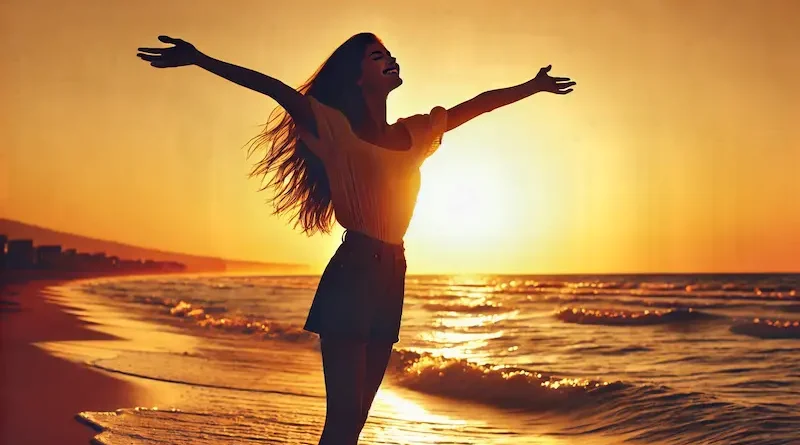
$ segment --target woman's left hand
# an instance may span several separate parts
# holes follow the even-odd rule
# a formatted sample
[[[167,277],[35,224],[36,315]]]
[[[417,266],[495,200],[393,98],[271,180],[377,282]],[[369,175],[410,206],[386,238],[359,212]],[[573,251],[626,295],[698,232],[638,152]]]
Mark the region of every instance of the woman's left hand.
[[[535,78],[529,81],[535,89],[537,91],[547,92],[564,95],[573,91],[572,86],[576,85],[576,82],[570,80],[570,78],[564,77],[551,77],[548,73],[552,67],[552,65],[547,65],[549,66],[541,68]]]

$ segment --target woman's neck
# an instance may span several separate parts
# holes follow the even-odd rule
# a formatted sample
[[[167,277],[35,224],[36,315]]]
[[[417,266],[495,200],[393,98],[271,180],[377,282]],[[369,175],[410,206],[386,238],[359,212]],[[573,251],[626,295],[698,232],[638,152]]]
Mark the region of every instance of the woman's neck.
[[[379,135],[384,134],[386,130],[389,126],[386,119],[387,95],[369,94],[365,94],[364,99],[367,111],[364,122],[362,122],[361,129],[364,133],[372,135]]]

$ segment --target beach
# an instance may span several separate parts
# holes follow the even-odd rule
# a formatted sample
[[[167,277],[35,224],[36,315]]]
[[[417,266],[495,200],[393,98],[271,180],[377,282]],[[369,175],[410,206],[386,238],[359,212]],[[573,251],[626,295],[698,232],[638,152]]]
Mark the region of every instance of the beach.
[[[76,362],[54,356],[37,345],[46,342],[115,340],[113,336],[92,330],[92,324],[69,312],[68,308],[49,301],[44,292],[46,288],[63,284],[69,281],[67,277],[42,279],[31,276],[5,284],[2,289],[3,300],[19,302],[19,310],[0,313],[0,340],[2,344],[2,391],[3,397],[0,432],[3,444],[61,444],[70,445],[87,444],[93,435],[92,431],[74,420],[75,415],[82,410],[112,410],[122,406],[145,405],[151,400],[146,388]]]
[[[198,392],[181,381],[116,370],[104,371],[101,365],[92,366],[91,362],[109,358],[121,351],[153,352],[176,348],[189,355],[196,345],[192,337],[162,331],[159,327],[97,302],[94,298],[68,299],[76,294],[62,294],[58,290],[78,286],[85,282],[107,282],[115,277],[85,275],[81,276],[40,279],[35,275],[4,284],[2,300],[20,303],[19,310],[2,313],[2,358],[4,365],[2,388],[4,399],[2,417],[2,444],[106,444],[129,443],[118,431],[125,428],[142,428],[135,421],[141,416],[160,415],[159,406],[203,409],[213,405],[214,401],[198,401]],[[301,428],[287,427],[280,422],[270,422],[266,431],[260,425],[244,422],[238,415],[217,424],[234,423],[264,435],[258,442],[277,443],[315,443],[324,421],[324,390],[320,364],[314,350],[299,355],[302,367],[311,364],[313,370],[300,378],[292,372],[282,372],[280,366],[298,364],[298,356],[290,350],[272,349],[269,373],[279,387],[267,389],[266,404],[256,406],[257,410],[270,411],[280,418],[295,409],[306,411]],[[445,415],[433,415],[413,402],[415,395],[407,392],[406,400],[384,391],[384,400],[377,400],[373,412],[385,414],[394,410],[390,403],[401,403],[406,412],[397,418],[377,420],[385,427],[384,439],[375,438],[375,432],[366,432],[372,443],[402,443],[421,434],[412,430],[404,431],[403,424],[422,420],[460,431],[465,421],[454,421]],[[250,443],[220,438],[203,441],[201,430],[209,425],[202,417],[195,431],[189,429],[178,435],[165,438],[155,429],[149,428],[145,434],[169,443]],[[248,385],[224,382],[210,387],[248,391]],[[439,411],[446,413],[453,410],[446,403],[439,406]],[[177,408],[162,409],[161,413],[180,412]],[[423,444],[436,437],[417,437]],[[141,279],[134,276],[116,277],[120,280]],[[468,429],[463,434],[470,442]],[[184,427],[192,423],[183,420]]]
[[[408,277],[403,332],[359,443],[366,445],[425,444],[610,444],[622,442],[658,444],[790,444],[796,440],[798,371],[797,328],[766,326],[761,320],[794,318],[798,305],[796,275],[774,276],[718,276]],[[3,294],[22,302],[22,311],[3,313],[3,443],[131,444],[196,445],[271,443],[315,444],[324,421],[325,391],[316,336],[300,329],[317,280],[315,276],[177,275],[40,280],[8,285]]]

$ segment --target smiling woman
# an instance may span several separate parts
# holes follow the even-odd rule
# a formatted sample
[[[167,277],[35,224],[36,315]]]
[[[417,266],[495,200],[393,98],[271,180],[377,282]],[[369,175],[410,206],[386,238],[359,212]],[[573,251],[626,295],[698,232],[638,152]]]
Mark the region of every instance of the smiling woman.
[[[159,35],[161,41],[175,46],[164,48],[140,48],[137,56],[158,68],[194,65],[230,81],[273,98],[282,108],[255,140],[254,148],[266,148],[265,158],[256,164],[251,176],[260,176],[274,192],[275,213],[288,214],[305,233],[330,232],[334,217],[348,231],[322,275],[303,329],[319,334],[326,389],[326,419],[319,445],[355,445],[368,417],[372,403],[382,381],[394,343],[399,340],[407,265],[403,240],[413,214],[420,187],[420,169],[428,157],[439,147],[444,134],[483,114],[541,92],[567,95],[576,83],[567,78],[549,76],[550,66],[541,68],[534,78],[515,86],[487,91],[448,109],[436,106],[427,114],[417,114],[389,124],[386,119],[387,95],[402,84],[399,64],[375,34],[359,32],[340,45],[305,84],[296,90],[273,77],[208,56],[184,40]],[[430,213],[428,226],[447,240],[445,248],[474,247],[476,240],[512,240],[511,189],[503,190],[500,171],[491,174],[483,163],[474,162],[471,170],[460,157],[457,171],[448,169],[437,175],[430,203],[423,205],[422,214]]]

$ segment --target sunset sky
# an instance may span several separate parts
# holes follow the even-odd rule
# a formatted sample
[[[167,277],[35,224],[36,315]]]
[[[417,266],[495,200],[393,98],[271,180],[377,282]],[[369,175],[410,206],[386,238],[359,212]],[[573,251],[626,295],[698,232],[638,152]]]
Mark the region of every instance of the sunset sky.
[[[514,85],[532,78],[541,66],[553,64],[552,76],[570,76],[579,83],[571,96],[539,95],[481,117],[445,135],[441,148],[425,165],[417,210],[406,238],[409,273],[456,272],[540,273],[800,271],[800,1],[656,0],[558,2],[514,1],[136,1],[0,1],[0,41],[3,53],[0,74],[0,216],[89,236],[175,251],[245,260],[303,262],[320,271],[340,240],[341,227],[333,235],[307,238],[273,215],[257,180],[246,178],[254,159],[246,160],[245,143],[258,132],[276,102],[193,67],[158,71],[135,57],[137,46],[163,46],[156,38],[160,33],[185,39],[209,55],[272,75],[291,85],[300,85],[343,40],[355,33],[369,30],[380,36],[402,66],[404,85],[389,96],[389,121],[440,106],[450,107],[488,89]]]

